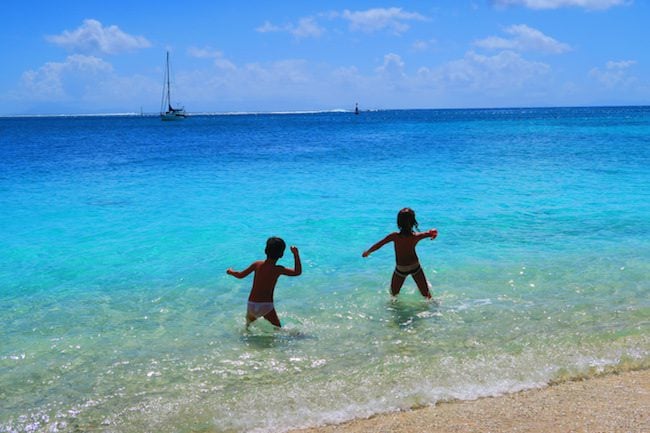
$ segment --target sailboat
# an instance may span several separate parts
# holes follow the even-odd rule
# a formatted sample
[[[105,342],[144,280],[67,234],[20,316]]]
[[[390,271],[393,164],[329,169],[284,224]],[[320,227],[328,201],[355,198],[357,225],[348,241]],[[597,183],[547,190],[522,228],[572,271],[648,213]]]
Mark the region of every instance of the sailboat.
[[[166,54],[166,61],[165,80],[163,88],[163,93],[162,97],[160,114],[163,121],[177,120],[181,120],[187,117],[184,107],[177,108],[173,108],[171,101],[170,78],[169,53],[168,51]]]

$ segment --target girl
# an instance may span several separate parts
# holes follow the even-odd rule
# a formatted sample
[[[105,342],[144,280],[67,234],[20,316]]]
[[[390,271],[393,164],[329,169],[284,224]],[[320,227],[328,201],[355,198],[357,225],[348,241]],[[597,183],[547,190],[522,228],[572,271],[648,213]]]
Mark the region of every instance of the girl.
[[[374,244],[367,250],[363,252],[362,257],[367,257],[373,252],[390,242],[394,243],[396,266],[392,277],[391,286],[391,294],[394,296],[398,295],[406,277],[410,274],[414,280],[421,294],[427,299],[431,299],[431,296],[425,274],[420,265],[418,257],[415,251],[416,244],[421,240],[426,238],[435,239],[438,233],[435,228],[425,232],[414,232],[414,227],[418,229],[418,224],[415,217],[415,212],[409,208],[405,208],[400,210],[397,216],[397,225],[400,231],[391,233],[383,239]]]

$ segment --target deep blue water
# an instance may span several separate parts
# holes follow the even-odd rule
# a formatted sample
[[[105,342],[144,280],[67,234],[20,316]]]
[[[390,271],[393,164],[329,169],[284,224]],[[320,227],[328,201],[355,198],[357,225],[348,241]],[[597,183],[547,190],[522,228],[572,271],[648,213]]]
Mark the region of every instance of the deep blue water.
[[[468,398],[514,391],[599,371],[648,367],[650,354],[650,107],[474,110],[416,110],[334,113],[195,116],[178,123],[163,123],[156,117],[68,117],[0,118],[0,431],[271,431],[343,420],[454,398]],[[279,279],[275,305],[286,330],[277,334],[262,323],[244,331],[245,304],[252,278],[240,281],[224,274],[227,267],[242,269],[263,256],[265,239],[276,234],[300,248],[305,273],[299,277]],[[419,256],[437,302],[426,303],[409,280],[396,301],[387,294],[394,261],[390,246],[363,260],[360,253],[395,228],[395,213],[406,205],[415,209],[422,230],[437,227],[439,238],[418,245]],[[288,251],[280,263],[292,265]]]

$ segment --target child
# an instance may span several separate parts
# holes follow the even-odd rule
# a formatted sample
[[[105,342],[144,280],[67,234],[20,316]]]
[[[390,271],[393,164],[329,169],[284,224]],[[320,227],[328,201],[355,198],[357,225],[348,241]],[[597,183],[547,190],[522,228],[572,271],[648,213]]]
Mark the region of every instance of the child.
[[[244,278],[252,272],[255,272],[252,288],[248,299],[248,303],[246,319],[246,328],[254,321],[260,317],[263,317],[275,326],[279,328],[281,325],[274,307],[273,298],[275,286],[280,275],[297,276],[302,272],[299,254],[297,247],[291,245],[290,249],[294,257],[294,269],[288,269],[275,263],[283,256],[286,246],[285,242],[280,238],[276,237],[272,237],[267,240],[265,251],[267,258],[263,261],[255,261],[247,268],[240,272],[235,271],[231,268],[227,269],[228,274],[240,279]]]
[[[435,228],[425,232],[414,232],[413,227],[418,228],[418,224],[415,217],[415,212],[409,208],[405,208],[400,210],[397,216],[397,225],[400,230],[399,232],[393,232],[363,252],[362,257],[367,257],[373,252],[390,242],[394,243],[396,262],[396,267],[393,274],[391,284],[391,294],[394,296],[398,295],[406,277],[409,275],[414,279],[421,294],[427,299],[431,299],[431,296],[425,274],[420,265],[418,257],[415,251],[416,244],[421,240],[427,238],[435,239],[438,233]]]

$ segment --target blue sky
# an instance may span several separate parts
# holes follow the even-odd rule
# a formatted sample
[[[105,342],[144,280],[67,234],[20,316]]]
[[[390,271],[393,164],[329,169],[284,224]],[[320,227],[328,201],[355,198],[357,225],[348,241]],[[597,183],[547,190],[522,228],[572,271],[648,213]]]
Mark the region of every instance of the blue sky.
[[[173,76],[173,99],[191,112],[281,111],[351,109],[355,102],[368,109],[612,105],[649,105],[650,97],[650,6],[646,0],[488,0],[424,1],[151,1],[95,0],[48,2],[26,0],[7,3],[1,13],[3,51],[0,72],[0,115],[27,114],[140,112],[159,112],[166,50],[171,51]]]

